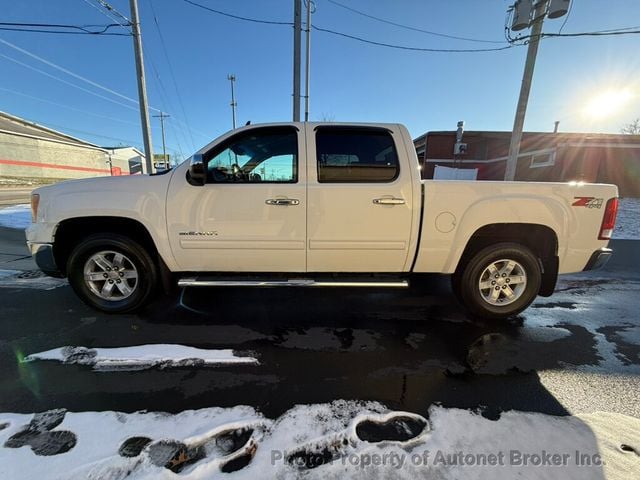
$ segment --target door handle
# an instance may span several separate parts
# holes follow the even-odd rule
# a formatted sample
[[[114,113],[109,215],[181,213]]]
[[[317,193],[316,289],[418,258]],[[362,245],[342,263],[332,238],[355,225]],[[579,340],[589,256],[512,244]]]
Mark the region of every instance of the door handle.
[[[403,198],[387,197],[382,197],[384,198],[379,198],[373,199],[373,203],[377,205],[400,205],[405,204],[405,200]]]
[[[268,205],[280,206],[299,205],[299,202],[300,203],[298,199],[280,198],[275,198],[277,199],[268,199],[264,202]]]

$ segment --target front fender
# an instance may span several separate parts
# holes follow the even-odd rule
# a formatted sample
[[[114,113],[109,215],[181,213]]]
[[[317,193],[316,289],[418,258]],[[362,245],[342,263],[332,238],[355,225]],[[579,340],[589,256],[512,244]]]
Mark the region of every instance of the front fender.
[[[160,255],[171,270],[175,267],[175,261],[168,245],[166,218],[166,195],[171,174],[157,176],[111,177],[65,182],[40,190],[41,198],[37,224],[32,229],[33,233],[40,231],[46,231],[53,236],[58,225],[68,219],[95,217],[109,217],[126,218],[139,222],[149,233]]]

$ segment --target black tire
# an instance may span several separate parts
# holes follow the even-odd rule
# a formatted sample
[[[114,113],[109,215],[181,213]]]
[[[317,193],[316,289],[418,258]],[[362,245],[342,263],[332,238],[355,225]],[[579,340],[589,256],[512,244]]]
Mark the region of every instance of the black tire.
[[[474,254],[465,264],[461,265],[452,277],[452,287],[457,299],[475,316],[490,319],[502,319],[516,315],[524,310],[531,304],[538,294],[540,288],[542,274],[540,265],[537,258],[533,252],[525,246],[514,243],[500,243],[485,248]],[[494,263],[502,260],[511,260],[517,262],[526,275],[526,283],[517,298],[506,305],[493,304],[486,300],[480,289],[480,281],[487,268]],[[501,298],[495,301],[511,301],[498,291]],[[484,290],[485,294],[489,294],[492,290]],[[494,279],[489,277],[490,282]]]
[[[80,242],[72,251],[67,262],[67,274],[69,282],[74,291],[87,305],[107,313],[123,313],[132,312],[143,307],[150,301],[158,283],[158,270],[153,260],[144,248],[135,241],[123,235],[108,233],[102,233],[89,236]],[[137,280],[130,295],[121,299],[105,300],[92,291],[85,279],[84,272],[85,265],[92,256],[102,251],[116,252],[125,256],[135,268],[137,272]]]

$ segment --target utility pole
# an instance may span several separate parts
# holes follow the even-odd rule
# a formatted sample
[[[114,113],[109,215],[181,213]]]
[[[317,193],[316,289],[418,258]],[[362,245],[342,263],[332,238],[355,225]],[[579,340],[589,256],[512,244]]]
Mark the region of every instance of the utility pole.
[[[160,111],[160,115],[155,115],[152,117],[156,118],[160,118],[161,126],[162,137],[163,155],[163,159],[165,167],[165,169],[169,169],[169,164],[166,152],[165,136],[164,119],[169,117],[171,116]]]
[[[512,182],[515,178],[524,122],[539,43],[541,36],[544,18],[546,16],[551,19],[560,18],[568,13],[571,0],[518,0],[509,8],[513,13],[513,18],[511,30],[517,31],[532,27],[531,36],[530,34],[526,61],[510,144],[509,155],[506,166],[504,180]],[[533,15],[531,15],[532,3],[534,7]]]
[[[300,121],[300,77],[301,55],[301,34],[302,30],[301,25],[302,0],[294,0],[294,39],[293,62],[293,121],[296,122]]]
[[[234,74],[229,74],[227,78],[230,82],[231,86],[231,101],[230,105],[232,109],[232,121],[233,129],[237,128],[236,127],[236,111],[237,103],[235,100],[234,81],[235,83],[236,78]]]
[[[131,18],[137,77],[139,98],[140,111],[146,164],[148,174],[152,174],[153,158],[153,154],[150,123],[145,78],[143,55],[137,0],[130,0]]]
[[[310,47],[311,19],[311,12],[312,0],[306,0],[306,54],[305,58],[306,62],[305,79],[305,122],[308,122],[309,114],[309,101],[310,79]]]
[[[532,24],[532,29],[528,47],[526,60],[518,103],[515,116],[508,158],[506,167],[504,181],[514,181],[516,172],[517,164],[525,117],[532,80],[545,13],[547,5],[547,0],[539,0],[536,5],[533,15]]]

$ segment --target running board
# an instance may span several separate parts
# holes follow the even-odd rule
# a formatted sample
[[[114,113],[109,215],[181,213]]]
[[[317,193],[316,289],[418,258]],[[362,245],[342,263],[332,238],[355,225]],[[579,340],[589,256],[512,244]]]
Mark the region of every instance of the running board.
[[[221,280],[190,278],[183,278],[178,281],[178,287],[313,287],[320,288],[342,287],[349,288],[353,287],[376,288],[408,288],[410,283],[406,280],[388,281],[317,281],[309,279],[269,280]]]

